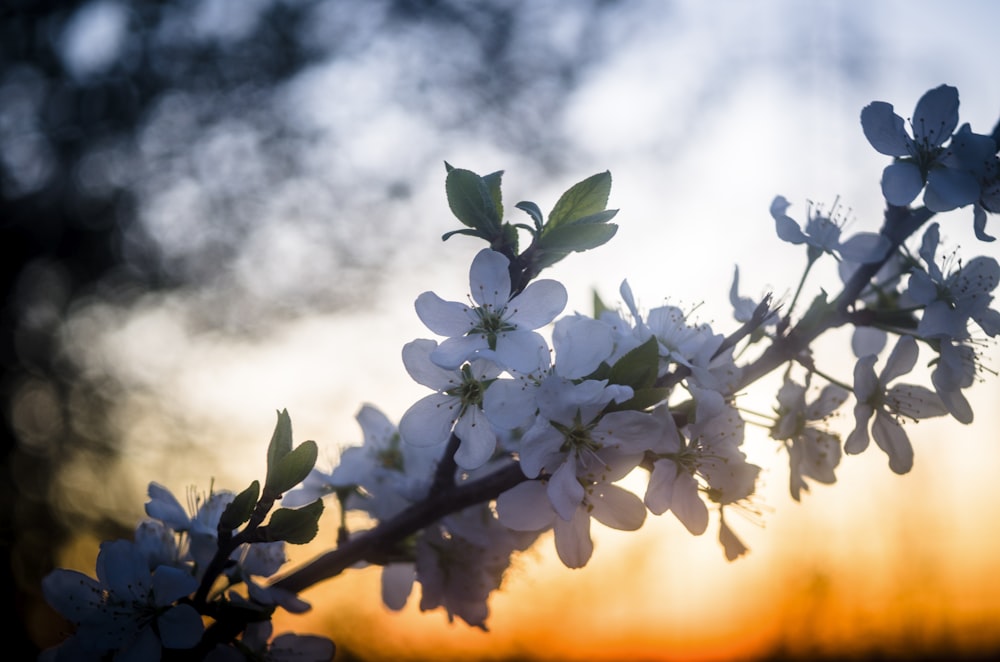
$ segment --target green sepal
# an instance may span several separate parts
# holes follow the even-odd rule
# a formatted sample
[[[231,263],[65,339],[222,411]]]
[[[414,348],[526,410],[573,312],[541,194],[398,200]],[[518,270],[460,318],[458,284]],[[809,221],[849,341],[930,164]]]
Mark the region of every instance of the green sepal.
[[[611,366],[609,381],[611,383],[629,386],[635,391],[652,388],[657,378],[659,361],[659,345],[655,336],[651,336],[647,341],[629,351]]]
[[[500,230],[500,218],[497,212],[497,202],[487,181],[472,171],[454,168],[447,173],[445,186],[449,206],[453,213],[464,225],[478,230],[488,238],[496,237]],[[495,179],[498,187],[499,177],[494,172]]]
[[[315,441],[307,440],[279,460],[273,471],[269,471],[268,481],[266,488],[270,493],[279,495],[291,489],[303,481],[314,467],[318,456],[318,447]]]
[[[292,451],[292,431],[290,418],[286,408],[278,412],[278,419],[267,452],[267,476],[265,482],[265,489],[273,485],[273,474],[280,460]]]
[[[593,315],[594,319],[599,319],[603,313],[611,309],[604,303],[596,289],[592,289]]]
[[[266,541],[283,541],[293,544],[305,544],[311,541],[318,532],[318,523],[324,509],[323,501],[318,499],[309,504],[297,509],[285,508],[279,508],[273,512],[267,525],[260,529]]]
[[[257,503],[260,493],[259,481],[254,480],[249,487],[237,495],[231,503],[227,505],[220,518],[218,526],[219,531],[231,531],[237,528],[249,520]]]
[[[602,211],[606,208],[611,188],[611,175],[608,170],[594,175],[574,185],[563,194],[552,209],[546,226],[546,230],[554,229],[561,225]]]
[[[485,239],[489,239],[479,231],[474,229],[460,229],[456,230],[450,231],[442,235],[442,241],[447,241],[451,236],[456,235],[464,235],[473,236]]]

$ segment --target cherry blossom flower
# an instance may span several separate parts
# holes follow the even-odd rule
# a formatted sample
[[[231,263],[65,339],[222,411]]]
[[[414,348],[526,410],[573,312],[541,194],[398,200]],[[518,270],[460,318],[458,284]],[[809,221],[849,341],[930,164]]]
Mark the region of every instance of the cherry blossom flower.
[[[177,600],[194,592],[199,581],[186,570],[169,566],[160,566],[151,570],[146,554],[131,541],[118,540],[101,544],[96,566],[97,580],[77,571],[58,569],[46,576],[42,583],[43,594],[50,605],[77,627],[72,640],[49,654],[55,659],[100,659],[106,652],[115,651],[114,660],[160,660],[163,648],[188,649],[199,643],[203,630],[201,615],[189,604],[172,604]]]
[[[847,218],[842,216],[836,201],[830,211],[826,212],[820,205],[810,204],[804,231],[800,228],[799,224],[786,213],[790,204],[783,196],[776,196],[772,202],[770,212],[775,221],[777,233],[781,240],[794,244],[806,244],[810,252],[809,259],[813,262],[820,254],[827,253],[852,262],[863,263],[874,262],[883,258],[890,245],[886,238],[871,232],[860,232],[841,242],[841,234]]]
[[[452,432],[462,441],[455,454],[455,462],[462,468],[473,469],[483,465],[495,452],[497,436],[482,408],[484,392],[502,371],[494,362],[483,359],[476,359],[457,370],[443,369],[430,359],[438,346],[434,340],[414,340],[403,347],[403,361],[408,372],[414,380],[437,391],[416,402],[400,418],[400,434],[405,442],[419,446],[432,446],[446,442]]]
[[[556,281],[543,279],[532,282],[518,295],[512,297],[508,258],[497,252],[485,248],[474,258],[470,272],[470,286],[473,305],[445,301],[432,292],[425,292],[417,298],[415,306],[419,318],[432,332],[448,337],[432,352],[431,361],[446,369],[456,369],[473,357],[491,358],[505,368],[530,373],[548,364],[548,344],[535,330],[551,322],[566,307],[567,295],[564,285]]]
[[[945,275],[936,262],[935,254],[939,241],[938,223],[932,223],[926,230],[921,245],[920,254],[926,266],[926,271],[918,270],[911,274],[908,286],[908,295],[916,304],[925,306],[916,333],[925,338],[963,339],[968,337],[968,323],[971,318],[990,338],[1000,333],[1000,313],[989,306],[993,300],[992,292],[1000,281],[1000,266],[994,258],[983,256],[976,257]]]
[[[943,415],[947,410],[938,395],[923,386],[907,384],[888,386],[894,379],[911,371],[916,363],[919,351],[913,336],[901,336],[877,377],[873,368],[878,356],[872,355],[860,358],[854,370],[854,394],[857,402],[854,411],[856,426],[845,442],[844,449],[848,454],[858,454],[869,446],[869,424],[872,418],[871,433],[877,445],[888,455],[890,469],[897,474],[906,474],[913,466],[913,448],[899,420],[904,417],[916,420]]]
[[[834,472],[841,459],[840,441],[837,435],[814,427],[813,423],[824,420],[834,412],[846,399],[848,394],[845,389],[832,384],[824,387],[817,398],[810,403],[806,403],[806,387],[787,378],[777,394],[778,405],[776,411],[778,417],[770,432],[773,439],[784,442],[789,454],[790,468],[790,491],[793,498],[799,502],[802,488],[808,491],[809,487],[804,479],[808,477],[825,484],[833,484],[836,480]]]
[[[956,88],[944,84],[925,93],[917,103],[911,123],[912,137],[906,132],[904,120],[894,112],[892,105],[881,101],[872,102],[861,111],[861,122],[864,133],[869,142],[878,152],[895,158],[894,162],[884,169],[882,179],[882,192],[891,205],[908,206],[925,187],[923,202],[930,211],[943,212],[974,203],[980,196],[980,186],[974,174],[956,164],[949,158],[951,151],[945,146],[958,125],[959,96]]]
[[[645,449],[659,436],[659,422],[648,413],[633,411],[602,412],[610,402],[625,402],[634,394],[630,387],[609,384],[605,381],[588,380],[578,384],[553,374],[543,381],[538,390],[539,418],[522,439],[519,451],[521,467],[528,478],[536,478],[545,470],[551,477],[547,484],[547,493],[553,506],[563,519],[569,520],[584,498],[586,483],[618,480],[637,466]]]
[[[206,662],[245,662],[249,659],[271,662],[330,662],[334,659],[335,647],[334,643],[326,637],[285,633],[272,638],[273,626],[270,621],[258,621],[248,625],[239,641],[239,648],[220,645],[206,656]]]

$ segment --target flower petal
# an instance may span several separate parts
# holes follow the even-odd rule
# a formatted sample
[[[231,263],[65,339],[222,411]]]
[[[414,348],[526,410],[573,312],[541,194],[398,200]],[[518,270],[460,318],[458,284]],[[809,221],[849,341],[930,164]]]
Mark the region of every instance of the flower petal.
[[[543,279],[532,282],[517,296],[513,298],[507,306],[507,319],[521,328],[528,329],[537,329],[551,322],[565,307],[568,297],[566,289],[560,282],[549,279]]]
[[[899,338],[879,376],[879,381],[883,387],[897,377],[910,372],[915,365],[919,354],[919,350],[916,341],[912,336],[904,335]]]
[[[551,526],[557,515],[552,508],[547,495],[545,486],[541,481],[531,480],[521,483],[499,495],[496,502],[497,513],[501,524],[515,531],[540,531]]]
[[[419,318],[429,330],[439,335],[450,337],[463,335],[473,328],[475,323],[470,307],[462,303],[446,301],[433,292],[424,292],[415,300],[415,309]]]
[[[427,396],[413,404],[404,414],[400,420],[399,431],[404,441],[413,445],[426,447],[444,443],[450,436],[452,425],[459,413],[459,402],[457,398],[439,393],[435,393]]]
[[[946,85],[941,85],[923,94],[917,104],[914,112],[912,123],[915,139],[920,143],[922,139],[931,145],[940,146],[954,133],[958,125],[959,94],[957,88]]]
[[[501,310],[507,303],[510,296],[511,284],[508,268],[509,260],[502,254],[487,248],[480,251],[474,259],[470,269],[470,290],[473,300],[481,306],[487,307],[495,311]]]
[[[924,180],[918,167],[914,163],[901,161],[888,165],[883,171],[881,186],[884,197],[891,204],[897,206],[907,206],[917,197],[924,185]]]
[[[585,492],[583,487],[577,479],[575,461],[571,456],[557,468],[548,482],[546,490],[553,507],[558,515],[564,520],[570,520],[583,501]]]
[[[478,468],[487,462],[492,456],[496,447],[497,437],[485,415],[478,407],[469,406],[466,411],[457,421],[454,432],[461,442],[455,454],[454,458],[459,467],[469,470]]]
[[[381,594],[383,602],[390,610],[399,611],[404,607],[409,597],[416,574],[415,568],[412,563],[389,563],[383,567],[381,575]]]
[[[889,457],[889,467],[895,474],[905,474],[911,470],[913,462],[913,450],[907,435],[902,426],[883,410],[879,410],[876,414],[874,423],[872,427],[872,434],[876,443]]]
[[[204,628],[200,614],[189,604],[178,604],[159,616],[156,621],[160,637],[164,647],[174,649],[188,649],[197,645],[201,638]]]
[[[639,529],[645,521],[646,509],[642,501],[634,493],[612,484],[601,484],[594,487],[594,493],[588,496],[587,501],[592,508],[591,515],[600,522],[606,526],[620,530],[631,531]]]
[[[899,157],[908,155],[909,137],[906,132],[903,118],[894,113],[893,106],[885,102],[875,101],[864,108],[861,112],[861,122],[864,134],[872,146],[880,153],[891,156]]]
[[[402,358],[404,366],[410,376],[418,383],[438,391],[445,391],[458,385],[462,381],[458,371],[442,368],[431,360],[431,355],[438,346],[437,341],[426,339],[417,339],[403,345]]]
[[[972,173],[954,168],[935,168],[929,172],[926,189],[923,198],[925,206],[930,210],[936,212],[945,212],[971,204],[977,201],[980,196],[980,186],[978,181]]]
[[[585,566],[593,554],[593,545],[590,535],[590,517],[584,508],[577,508],[569,522],[556,517],[554,530],[556,550],[559,557],[568,568],[580,568]]]

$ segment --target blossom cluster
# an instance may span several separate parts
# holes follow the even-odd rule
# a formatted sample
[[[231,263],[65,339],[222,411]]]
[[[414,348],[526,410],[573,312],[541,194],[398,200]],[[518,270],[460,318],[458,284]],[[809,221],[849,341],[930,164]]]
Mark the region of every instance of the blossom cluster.
[[[370,403],[357,413],[364,443],[345,449],[331,470],[316,468],[312,441],[292,449],[288,415],[282,413],[268,452],[268,475],[262,495],[256,482],[240,494],[215,492],[189,517],[165,488],[151,483],[148,516],[132,540],[102,545],[96,579],[58,569],[43,586],[50,603],[77,627],[75,636],[53,652],[154,660],[162,651],[191,649],[216,659],[282,659],[280,651],[294,650],[299,659],[331,659],[333,644],[321,638],[283,635],[268,643],[270,614],[278,607],[295,612],[308,608],[296,591],[356,566],[381,566],[382,600],[389,609],[403,609],[418,584],[421,610],[438,609],[486,630],[489,595],[500,587],[513,557],[550,532],[560,561],[570,568],[584,568],[594,553],[592,522],[628,532],[669,511],[694,536],[705,533],[714,517],[725,558],[733,560],[749,551],[725,517],[727,512],[751,512],[761,467],[750,462],[744,447],[746,423],[762,425],[789,460],[789,494],[798,501],[813,483],[832,484],[844,456],[864,452],[873,440],[898,475],[911,470],[915,455],[904,424],[946,414],[965,425],[974,414],[965,393],[986,370],[983,350],[1000,331],[1000,314],[994,304],[1000,266],[993,257],[939,258],[941,212],[972,205],[977,236],[987,242],[986,215],[1000,208],[996,142],[958,124],[958,91],[943,85],[923,95],[909,133],[889,104],[875,101],[861,112],[863,132],[876,150],[894,159],[881,176],[887,211],[880,229],[847,235],[843,208],[810,203],[804,224],[793,219],[789,200],[777,195],[769,209],[779,239],[806,249],[804,271],[791,302],[742,296],[737,268],[729,291],[734,327],[725,335],[673,304],[640,310],[627,279],[620,284],[620,306],[566,313],[566,286],[539,273],[570,254],[594,249],[615,235],[608,173],[597,174],[568,189],[545,218],[537,204],[518,202],[532,224],[504,222],[499,172],[484,176],[448,166],[446,186],[450,207],[465,228],[451,232],[487,240],[470,264],[468,298],[457,302],[427,291],[416,298],[415,313],[435,338],[416,338],[401,349],[406,373],[430,391],[394,421]],[[285,543],[311,540],[325,497],[338,502],[341,521],[333,551],[287,576],[261,583],[283,564]],[[844,375],[811,348],[816,338],[845,324],[853,327],[854,370]],[[843,288],[832,300],[822,290],[801,313],[796,307],[814,262],[836,260]],[[742,409],[741,394],[758,379],[782,367],[785,373],[770,415]],[[854,424],[843,439],[830,420],[843,408],[852,408]],[[368,524],[352,531],[345,514],[354,511]],[[219,576],[231,587],[209,598]],[[923,352],[929,375],[913,374]],[[265,525],[263,518],[277,499],[282,506]],[[924,206],[910,207],[922,189]],[[519,233],[531,236],[521,251]]]

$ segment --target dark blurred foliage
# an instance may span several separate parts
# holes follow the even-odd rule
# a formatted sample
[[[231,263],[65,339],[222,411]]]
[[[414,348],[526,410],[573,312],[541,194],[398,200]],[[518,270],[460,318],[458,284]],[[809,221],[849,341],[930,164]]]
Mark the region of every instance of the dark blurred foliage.
[[[567,10],[555,2],[279,0],[75,1],[6,0],[0,11],[0,263],[3,297],[0,312],[0,398],[2,405],[0,496],[3,586],[25,626],[5,642],[8,650],[30,650],[51,634],[38,586],[71,534],[89,533],[101,540],[130,535],[136,504],[120,504],[121,487],[109,478],[123,444],[109,414],[128,386],[115,380],[113,370],[86,369],[78,351],[67,351],[66,321],[95,303],[125,310],[152,294],[187,289],[205,298],[203,327],[248,333],[258,330],[269,315],[333,309],[359,295],[348,285],[257,294],[225,280],[247,246],[240,242],[255,229],[265,192],[283,189],[294,204],[303,205],[301,190],[322,203],[368,192],[357,204],[372,212],[409,196],[411,173],[389,171],[361,187],[347,175],[319,173],[307,154],[318,130],[295,120],[278,100],[282,89],[312,65],[340,60],[350,63],[380,35],[399,34],[412,41],[414,73],[392,95],[405,110],[446,132],[480,131],[548,168],[559,167],[560,144],[547,125],[587,65],[598,60],[605,47],[594,28],[616,3],[596,0],[573,5],[571,39],[551,40],[548,31]],[[364,249],[364,229],[346,233],[334,224],[317,239],[338,273],[377,274],[380,256]],[[180,183],[193,183],[196,203],[171,215],[152,232],[143,211],[156,204],[169,208],[186,191]],[[83,476],[102,491],[89,497],[73,483]],[[371,226],[382,252],[387,251],[386,228]],[[193,440],[180,422],[176,430],[179,448]],[[114,325],[116,317],[91,316],[91,326]],[[329,93],[349,99],[352,89],[334,86]],[[339,210],[319,209],[309,213],[324,219]],[[204,284],[222,282],[214,292]]]

